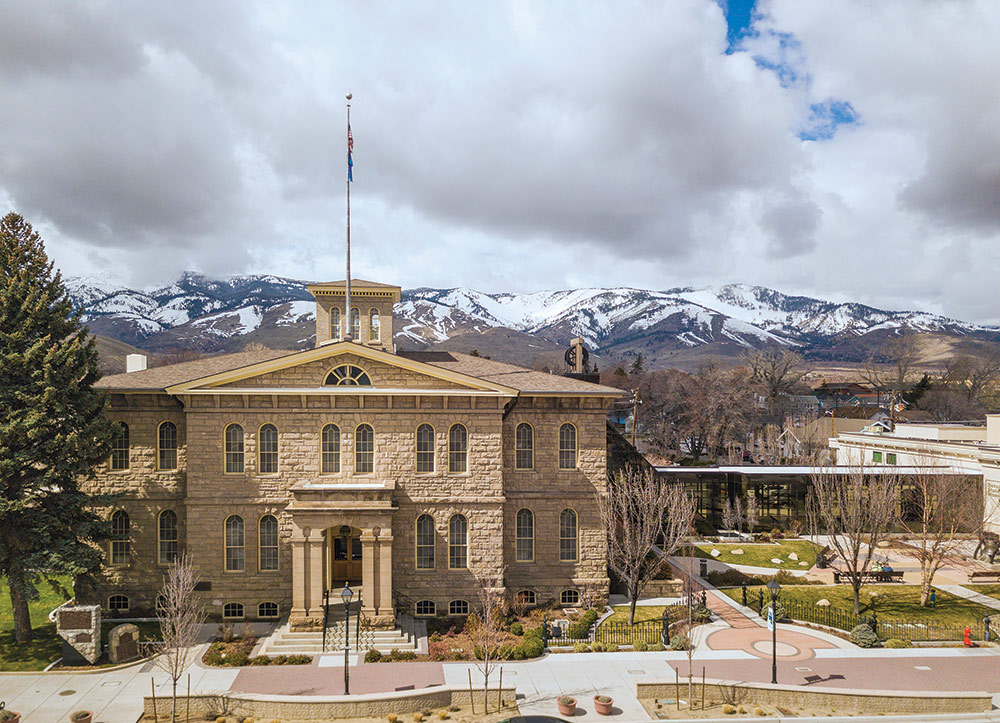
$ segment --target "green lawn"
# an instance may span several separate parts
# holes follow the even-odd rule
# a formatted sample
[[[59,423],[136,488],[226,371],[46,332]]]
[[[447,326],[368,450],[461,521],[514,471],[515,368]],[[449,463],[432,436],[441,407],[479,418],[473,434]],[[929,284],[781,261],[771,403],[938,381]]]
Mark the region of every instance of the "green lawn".
[[[639,622],[649,620],[661,620],[665,606],[641,606],[637,605],[635,615],[635,622]],[[612,608],[615,613],[601,623],[626,623],[628,620],[629,605],[619,605]]]
[[[695,545],[694,556],[713,559],[729,564],[737,564],[778,569],[807,570],[815,565],[818,547],[809,540],[794,539],[796,540],[783,540],[772,544],[728,543],[699,543]],[[790,560],[787,556],[791,553],[795,553],[799,560]],[[721,554],[713,558],[711,550],[718,550]],[[732,550],[742,550],[743,554],[732,555]],[[781,559],[781,564],[772,562],[772,559]],[[799,565],[804,561],[807,565]],[[682,550],[679,554],[685,554]]]
[[[68,598],[54,592],[46,583],[42,583],[39,588],[40,599],[28,605],[35,638],[31,643],[18,645],[13,639],[13,618],[9,590],[5,578],[0,577],[0,671],[22,671],[41,670],[58,658],[61,652],[61,641],[55,633],[55,625],[49,622],[47,617],[49,612]],[[72,589],[69,577],[60,577],[61,584],[68,589]]]
[[[878,593],[877,602],[874,608],[880,618],[885,620],[902,618],[923,621],[943,626],[957,626],[980,621],[984,615],[997,612],[986,607],[938,590],[936,594],[936,608],[919,607],[919,585],[880,584],[867,586],[861,590],[862,615],[869,615],[873,610],[871,593]],[[827,586],[786,586],[782,588],[779,599],[812,606],[823,597],[831,602],[831,608],[843,611],[854,611],[850,585],[831,585]],[[729,588],[721,590],[734,600],[741,601],[741,588]],[[756,588],[752,588],[753,598],[756,599]]]

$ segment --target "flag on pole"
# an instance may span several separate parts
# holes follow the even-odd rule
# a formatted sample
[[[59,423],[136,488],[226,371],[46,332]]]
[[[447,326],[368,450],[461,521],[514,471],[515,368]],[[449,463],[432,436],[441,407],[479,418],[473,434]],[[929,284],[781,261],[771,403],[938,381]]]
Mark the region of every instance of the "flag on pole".
[[[353,182],[353,137],[349,123],[348,125],[348,181]]]

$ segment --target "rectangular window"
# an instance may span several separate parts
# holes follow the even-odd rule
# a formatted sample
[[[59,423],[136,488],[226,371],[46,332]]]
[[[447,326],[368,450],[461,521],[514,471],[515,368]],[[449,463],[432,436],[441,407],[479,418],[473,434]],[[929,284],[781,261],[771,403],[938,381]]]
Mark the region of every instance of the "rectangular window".
[[[897,464],[897,453],[886,453],[886,463],[892,465]]]
[[[121,471],[129,469],[129,429],[127,425],[120,422],[117,426],[116,432],[112,442],[111,465],[111,470],[116,471]]]
[[[881,463],[883,459],[882,452],[878,451],[872,453],[872,463]]]

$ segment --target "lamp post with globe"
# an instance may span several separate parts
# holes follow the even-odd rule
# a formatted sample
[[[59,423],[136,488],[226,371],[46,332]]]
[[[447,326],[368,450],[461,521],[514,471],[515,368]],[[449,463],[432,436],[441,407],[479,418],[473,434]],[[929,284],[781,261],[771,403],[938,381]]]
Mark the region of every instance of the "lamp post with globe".
[[[779,584],[773,579],[766,585],[771,595],[771,606],[770,625],[772,633],[772,684],[777,684],[776,651],[776,628],[777,624],[776,611],[776,601],[781,588]]]
[[[345,581],[345,586],[341,593],[341,597],[344,605],[345,613],[344,664],[344,694],[349,696],[349,614],[350,616],[349,606],[354,593]]]

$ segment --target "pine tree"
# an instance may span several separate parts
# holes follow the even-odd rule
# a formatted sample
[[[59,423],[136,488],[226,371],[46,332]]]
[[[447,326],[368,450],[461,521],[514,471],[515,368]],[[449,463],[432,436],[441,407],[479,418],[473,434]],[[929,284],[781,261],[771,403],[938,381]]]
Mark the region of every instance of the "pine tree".
[[[106,538],[110,527],[95,513],[95,507],[112,503],[110,495],[89,495],[80,489],[79,482],[93,475],[94,467],[107,459],[113,427],[104,414],[105,397],[91,386],[100,378],[96,345],[74,310],[60,275],[46,256],[42,239],[22,217],[11,212],[0,221],[0,575],[7,575],[17,643],[32,640],[28,603],[38,597],[37,586],[44,580],[54,585],[57,574],[77,575],[98,569],[103,553],[94,543]]]

